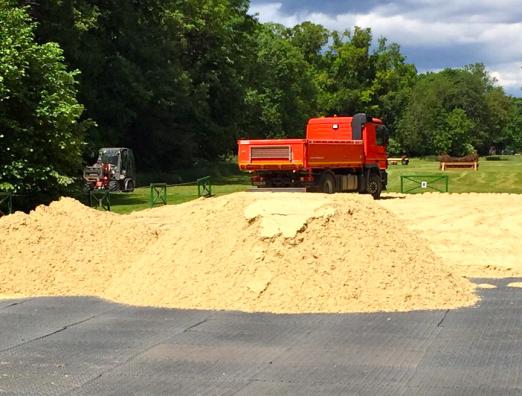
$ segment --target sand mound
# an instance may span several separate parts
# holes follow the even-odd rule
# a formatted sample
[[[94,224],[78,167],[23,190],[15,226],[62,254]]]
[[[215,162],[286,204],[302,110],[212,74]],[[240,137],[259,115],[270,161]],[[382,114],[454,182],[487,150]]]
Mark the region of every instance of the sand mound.
[[[486,289],[495,289],[496,287],[495,285],[486,283],[480,283],[482,284],[477,284],[476,286],[477,288]]]
[[[368,197],[356,195],[240,193],[222,197],[163,207],[123,216],[92,210],[71,199],[64,199],[25,215],[19,213],[0,219],[0,245],[4,253],[0,258],[0,295],[94,295],[129,304],[171,307],[279,312],[362,312],[449,308],[470,305],[476,302],[473,285],[463,278],[452,274],[427,247],[426,243],[404,229],[403,223]]]
[[[398,199],[380,200],[379,204],[403,219],[409,230],[422,236],[434,252],[458,274],[475,277],[503,277],[522,276],[522,244],[520,240],[522,228],[522,194],[487,194],[481,193],[453,194],[428,193],[426,194],[408,195]]]
[[[139,223],[139,231],[134,230],[136,224],[131,217],[96,211],[91,209],[72,199],[66,198],[47,206],[40,206],[29,215],[18,212],[12,215],[0,218],[0,245],[2,252],[0,259],[0,294],[39,295],[102,295],[108,281],[121,275],[126,269],[133,254],[140,255],[150,242],[158,237],[156,229],[144,223]]]

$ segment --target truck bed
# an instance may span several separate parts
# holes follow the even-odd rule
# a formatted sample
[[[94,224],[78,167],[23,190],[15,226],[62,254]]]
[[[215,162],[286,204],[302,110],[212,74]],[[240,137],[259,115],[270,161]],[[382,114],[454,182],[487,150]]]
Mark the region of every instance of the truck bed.
[[[272,139],[268,140],[238,140],[238,162],[241,170],[297,170],[306,168],[306,139]]]
[[[362,167],[364,160],[363,140],[319,140],[297,139],[271,139],[269,140],[238,140],[238,162],[241,170],[301,170],[315,168],[357,168]]]

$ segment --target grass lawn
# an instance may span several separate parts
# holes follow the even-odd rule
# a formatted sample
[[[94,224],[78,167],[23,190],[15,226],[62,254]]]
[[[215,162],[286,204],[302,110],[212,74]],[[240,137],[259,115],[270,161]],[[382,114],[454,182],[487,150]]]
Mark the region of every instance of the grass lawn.
[[[111,195],[111,210],[116,213],[124,214],[137,210],[145,209],[150,207],[150,187],[139,187],[132,193],[117,193]],[[196,185],[178,186],[168,187],[167,192],[167,204],[177,204],[189,201],[198,198]],[[218,196],[240,191],[244,191],[250,185],[242,184],[225,184],[221,185],[212,185],[212,195]]]
[[[478,171],[458,169],[451,169],[444,172],[439,172],[439,162],[431,160],[415,159],[410,160],[409,165],[405,166],[400,164],[396,165],[390,165],[388,172],[389,182],[388,187],[388,191],[393,192],[400,192],[400,175],[445,175],[449,176],[449,192],[455,193],[474,192],[509,193],[522,193],[522,156],[502,156],[500,161],[488,161],[484,158],[480,158]]]
[[[212,192],[213,196],[218,196],[240,191],[243,191],[250,186],[250,178],[246,173],[240,172],[235,162],[220,162],[211,164],[203,164],[196,169],[186,169],[170,173],[138,174],[138,182],[145,186],[136,188],[134,192],[129,194],[125,193],[117,193],[111,195],[111,211],[123,214],[142,209],[150,208],[150,189],[149,184],[152,182],[164,182],[170,185],[182,183],[188,181],[192,181],[204,176],[210,175],[212,184]],[[194,181],[194,185],[176,186],[171,186],[167,188],[167,204],[178,204],[198,198],[197,191],[197,187]]]
[[[449,175],[449,191],[454,193],[473,192],[522,193],[522,156],[503,156],[501,161],[487,161],[484,157],[479,161],[479,171],[454,169],[443,172],[439,172],[439,163],[433,160],[417,159],[412,159],[408,166],[398,165],[390,165],[388,172],[389,176],[388,192],[400,192],[400,175]],[[140,187],[130,194],[120,193],[111,195],[112,212],[120,213],[129,213],[133,211],[149,208],[150,187]],[[217,184],[212,186],[213,195],[218,196],[244,190],[250,186],[248,175],[230,171],[225,175],[213,177]],[[178,204],[197,198],[197,189],[196,185],[168,187],[168,204]]]

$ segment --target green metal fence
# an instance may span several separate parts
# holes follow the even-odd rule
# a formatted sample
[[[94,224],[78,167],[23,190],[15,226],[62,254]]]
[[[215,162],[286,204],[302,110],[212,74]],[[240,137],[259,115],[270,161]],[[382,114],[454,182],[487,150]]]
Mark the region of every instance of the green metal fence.
[[[209,176],[198,179],[197,178],[198,197],[205,196],[203,197],[208,197],[212,196],[212,188],[210,178],[210,176]]]
[[[160,203],[164,205],[167,205],[167,184],[165,183],[151,183],[150,186],[150,197],[149,204],[151,208]]]
[[[0,192],[0,216],[11,214],[13,209],[12,204],[12,193],[8,192]]]
[[[401,185],[400,189],[401,193],[417,193],[430,191],[443,192],[449,192],[449,179],[447,175],[402,175],[401,178]]]
[[[99,209],[103,209],[107,211],[111,210],[110,196],[111,194],[109,190],[103,189],[99,190],[95,189],[89,191],[89,204],[91,207],[95,207]]]

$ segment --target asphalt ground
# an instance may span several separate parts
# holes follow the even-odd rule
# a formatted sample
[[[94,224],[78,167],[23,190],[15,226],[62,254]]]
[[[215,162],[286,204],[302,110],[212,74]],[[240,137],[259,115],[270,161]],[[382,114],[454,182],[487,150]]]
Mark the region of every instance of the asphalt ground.
[[[476,283],[492,283],[498,288],[480,290],[482,301],[477,307],[447,311],[420,311],[401,313],[282,315],[234,312],[139,308],[116,304],[93,298],[33,298],[0,301],[0,395],[284,395],[288,394],[311,395],[522,395],[522,289],[507,287],[507,283],[521,279],[475,279]]]

